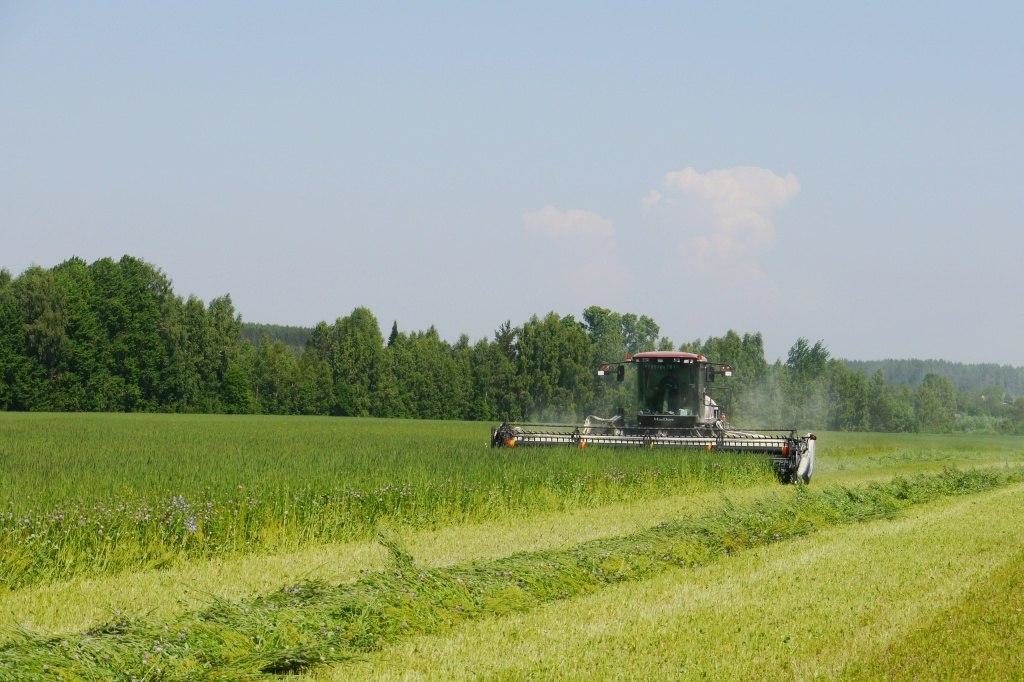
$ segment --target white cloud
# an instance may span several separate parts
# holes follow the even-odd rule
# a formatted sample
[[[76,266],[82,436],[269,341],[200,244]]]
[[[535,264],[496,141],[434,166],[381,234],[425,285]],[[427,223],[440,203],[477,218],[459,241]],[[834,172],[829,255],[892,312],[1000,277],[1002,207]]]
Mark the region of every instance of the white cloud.
[[[641,206],[646,210],[654,209],[662,200],[662,194],[657,190],[652,190],[641,199]]]
[[[764,168],[748,166],[700,172],[691,167],[667,173],[664,180],[666,191],[698,202],[706,208],[710,215],[708,231],[690,239],[689,246],[711,256],[725,257],[756,256],[756,250],[772,243],[775,237],[773,214],[800,192],[800,182],[792,172],[783,176]],[[655,190],[641,201],[652,206],[661,203],[661,194]],[[650,201],[656,194],[657,200]]]
[[[557,237],[566,236],[599,236],[608,237],[612,235],[613,224],[610,220],[594,212],[580,209],[561,209],[548,205],[539,210],[524,213],[522,217],[524,229]]]
[[[523,231],[531,244],[523,246],[531,254],[527,262],[535,275],[530,281],[543,284],[545,296],[552,301],[544,305],[554,305],[557,300],[565,307],[583,308],[598,301],[607,306],[626,305],[628,293],[632,290],[631,273],[617,245],[613,222],[598,213],[582,209],[563,209],[549,204],[540,209],[522,213]]]

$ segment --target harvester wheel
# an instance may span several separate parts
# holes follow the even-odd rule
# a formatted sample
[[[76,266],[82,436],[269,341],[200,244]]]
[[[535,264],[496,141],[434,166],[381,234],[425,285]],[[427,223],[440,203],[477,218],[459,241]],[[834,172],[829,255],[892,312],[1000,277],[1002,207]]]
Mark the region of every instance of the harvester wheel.
[[[781,483],[786,484],[797,484],[795,483],[809,484],[812,476],[812,467],[801,473],[797,466],[785,465],[780,465],[777,470],[777,474]]]

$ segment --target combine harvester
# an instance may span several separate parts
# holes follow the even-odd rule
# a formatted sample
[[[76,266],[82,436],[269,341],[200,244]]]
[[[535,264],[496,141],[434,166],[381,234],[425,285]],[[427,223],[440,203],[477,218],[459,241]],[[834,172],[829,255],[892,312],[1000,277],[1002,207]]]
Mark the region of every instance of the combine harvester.
[[[611,375],[613,366],[618,381],[624,381],[626,365],[631,364],[637,367],[637,395],[639,411],[635,422],[627,422],[623,411],[611,418],[590,416],[580,425],[521,423],[504,423],[491,431],[491,447],[573,446],[583,448],[589,445],[619,447],[676,448],[716,452],[746,453],[770,458],[781,481],[785,483],[809,482],[813,473],[816,435],[796,436],[794,429],[739,429],[729,425],[707,389],[717,376],[731,377],[734,372],[730,366],[709,362],[704,355],[682,352],[644,352],[627,357],[623,362],[603,364],[598,371],[599,376]]]

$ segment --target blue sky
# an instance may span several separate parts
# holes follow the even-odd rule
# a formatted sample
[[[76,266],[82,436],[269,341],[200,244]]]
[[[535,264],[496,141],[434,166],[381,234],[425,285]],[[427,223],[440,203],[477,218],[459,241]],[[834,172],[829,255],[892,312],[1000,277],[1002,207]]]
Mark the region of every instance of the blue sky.
[[[798,335],[824,339],[835,354],[855,358],[919,356],[1023,365],[1024,141],[1024,10],[1020,4],[852,3],[646,4],[484,4],[192,3],[0,4],[0,265],[16,273],[32,264],[53,265],[71,256],[140,255],[171,274],[178,292],[208,298],[228,291],[246,320],[310,325],[367,304],[385,327],[422,328],[433,323],[445,337],[488,335],[500,322],[550,310],[576,314],[592,303],[653,316],[676,342],[735,329],[763,331],[770,356],[781,355]]]

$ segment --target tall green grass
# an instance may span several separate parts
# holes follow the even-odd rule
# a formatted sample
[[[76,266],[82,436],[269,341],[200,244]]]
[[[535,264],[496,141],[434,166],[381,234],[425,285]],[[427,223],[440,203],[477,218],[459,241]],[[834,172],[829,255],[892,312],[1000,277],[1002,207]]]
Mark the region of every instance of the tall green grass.
[[[0,585],[13,589],[34,583],[162,566],[193,558],[294,549],[312,543],[368,537],[381,525],[429,526],[519,515],[735,485],[769,484],[773,476],[763,459],[660,450],[490,449],[488,424],[318,418],[67,414],[0,414]]]
[[[819,460],[816,465],[816,476],[827,475],[835,472],[881,470],[908,472],[915,469],[1012,463],[1024,463],[1024,440],[1018,436],[986,434],[903,434],[832,432],[819,435]]]
[[[237,603],[220,602],[204,611],[170,620],[118,621],[79,635],[48,639],[27,634],[0,647],[0,665],[28,679],[65,678],[101,679],[122,674],[154,679],[249,678],[262,674],[295,672],[326,661],[343,661],[412,634],[442,631],[470,619],[530,609],[536,605],[592,592],[610,584],[644,579],[673,567],[705,564],[723,555],[808,534],[824,528],[892,516],[913,505],[941,498],[980,492],[1023,479],[1020,470],[947,472],[852,488],[834,486],[820,490],[799,489],[795,496],[774,496],[712,512],[700,518],[667,523],[633,535],[584,543],[574,548],[519,554],[491,562],[423,570],[393,539],[382,538],[394,558],[390,571],[370,574],[353,584],[333,585],[308,582],[287,587],[277,593]]]

